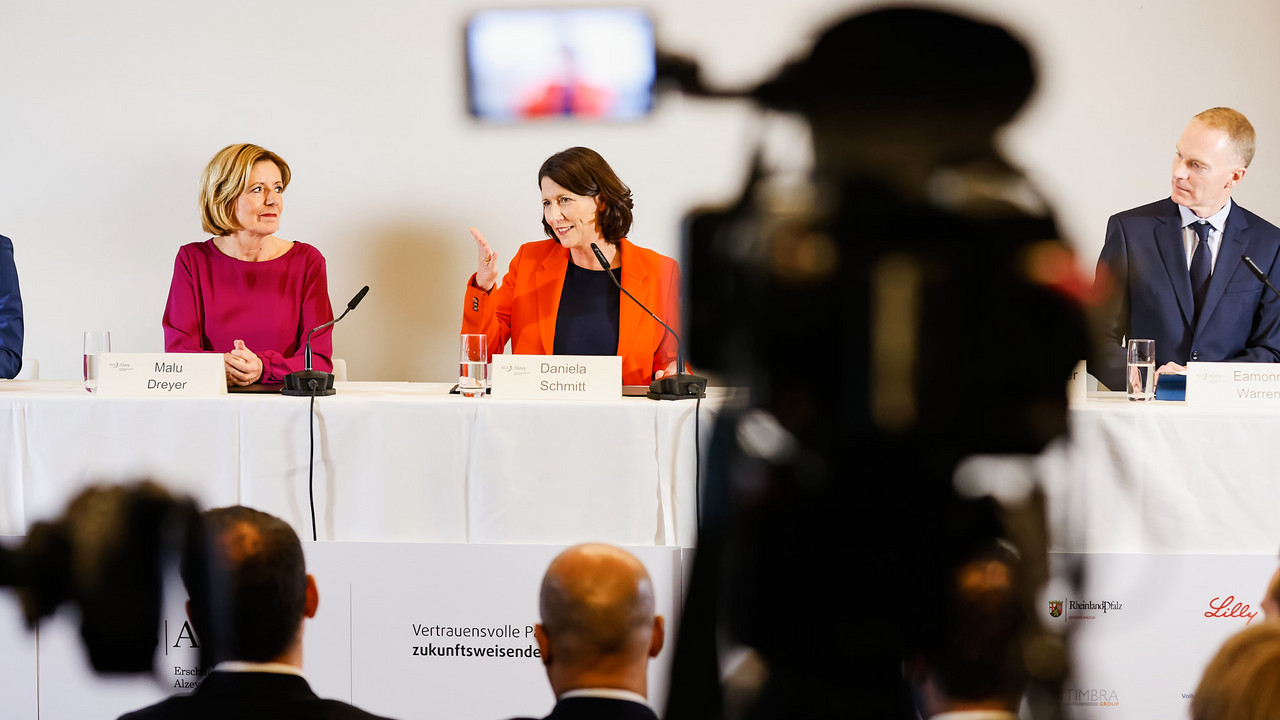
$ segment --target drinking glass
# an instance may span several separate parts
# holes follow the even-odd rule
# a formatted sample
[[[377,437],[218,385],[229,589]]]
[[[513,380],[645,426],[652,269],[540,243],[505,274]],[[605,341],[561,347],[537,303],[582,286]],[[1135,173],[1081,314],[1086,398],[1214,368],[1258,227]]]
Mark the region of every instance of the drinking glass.
[[[487,374],[488,360],[487,339],[485,334],[461,334],[460,339],[460,349],[459,392],[466,397],[482,397],[485,393],[487,386]]]
[[[1148,401],[1154,398],[1155,357],[1154,348],[1154,340],[1148,339],[1131,339],[1128,344],[1127,367],[1127,391],[1128,399],[1132,401]]]
[[[83,364],[85,389],[91,393],[95,393],[98,383],[99,371],[98,366],[99,354],[111,351],[110,331],[92,330],[83,332]]]

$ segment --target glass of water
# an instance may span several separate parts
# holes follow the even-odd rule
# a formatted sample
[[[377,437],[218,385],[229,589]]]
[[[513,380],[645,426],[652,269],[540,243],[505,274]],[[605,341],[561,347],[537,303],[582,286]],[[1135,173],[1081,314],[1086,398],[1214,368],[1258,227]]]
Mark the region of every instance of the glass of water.
[[[1128,399],[1132,401],[1148,401],[1154,398],[1155,359],[1154,340],[1148,339],[1131,339],[1128,344],[1127,367],[1127,391]]]
[[[110,331],[91,330],[83,332],[83,364],[85,389],[91,393],[96,391],[99,373],[98,366],[99,354],[111,351]]]
[[[459,392],[466,397],[482,397],[485,393],[487,386],[488,351],[486,334],[461,334],[460,339],[460,349]]]

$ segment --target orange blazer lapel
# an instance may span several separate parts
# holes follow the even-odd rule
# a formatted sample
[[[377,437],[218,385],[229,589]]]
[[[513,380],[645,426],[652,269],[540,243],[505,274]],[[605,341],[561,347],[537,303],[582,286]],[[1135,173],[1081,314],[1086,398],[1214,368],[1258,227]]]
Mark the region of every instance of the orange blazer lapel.
[[[645,283],[648,273],[648,269],[641,260],[633,245],[625,237],[621,242],[623,262],[621,272],[621,285],[641,302],[648,303],[645,293]],[[634,343],[642,320],[648,317],[647,313],[623,293],[620,298],[619,321],[619,333],[617,354],[624,358],[628,357]]]
[[[553,353],[554,345],[554,337],[565,274],[569,260],[569,252],[556,242],[533,278],[538,310],[538,323],[543,346],[542,354],[549,355]]]

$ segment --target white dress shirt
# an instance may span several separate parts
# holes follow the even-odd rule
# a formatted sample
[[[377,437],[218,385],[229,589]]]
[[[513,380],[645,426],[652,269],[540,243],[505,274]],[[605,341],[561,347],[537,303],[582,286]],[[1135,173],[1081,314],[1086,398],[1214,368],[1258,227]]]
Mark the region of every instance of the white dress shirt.
[[[643,695],[627,690],[612,688],[583,688],[567,691],[559,696],[556,700],[562,700],[581,697],[603,698],[617,700],[626,700],[639,703],[648,706],[647,700]]]
[[[1199,240],[1198,234],[1192,226],[1202,220],[1207,221],[1212,227],[1208,239],[1208,246],[1211,257],[1211,270],[1216,267],[1216,262],[1226,221],[1232,206],[1232,202],[1229,198],[1227,203],[1215,214],[1206,218],[1200,218],[1189,208],[1179,205],[1182,225],[1182,233],[1187,267],[1190,268],[1194,251]]]
[[[213,672],[233,672],[237,673],[250,672],[296,675],[305,679],[305,675],[301,669],[293,665],[272,662],[266,663],[260,663],[244,661],[224,661],[214,665]]]

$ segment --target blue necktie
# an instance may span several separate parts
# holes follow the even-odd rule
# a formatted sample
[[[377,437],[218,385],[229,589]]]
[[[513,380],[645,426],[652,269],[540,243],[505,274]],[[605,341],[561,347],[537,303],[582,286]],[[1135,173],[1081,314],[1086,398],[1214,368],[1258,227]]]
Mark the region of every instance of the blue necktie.
[[[1194,250],[1190,266],[1190,278],[1193,292],[1195,310],[1193,324],[1198,321],[1199,315],[1205,301],[1211,276],[1212,264],[1208,241],[1212,226],[1206,222],[1199,222],[1192,225],[1199,239]]]

